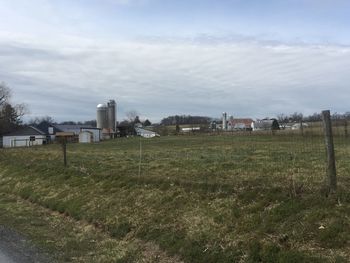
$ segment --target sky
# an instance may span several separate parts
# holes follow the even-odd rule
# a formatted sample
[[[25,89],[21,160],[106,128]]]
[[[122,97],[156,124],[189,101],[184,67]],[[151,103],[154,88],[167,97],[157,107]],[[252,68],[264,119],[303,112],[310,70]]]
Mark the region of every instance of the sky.
[[[96,105],[114,98],[117,102],[118,121],[124,120],[127,111],[136,110],[142,118],[157,122],[168,115],[185,114],[219,117],[223,111],[236,117],[264,118],[286,113],[300,112],[306,115],[326,109],[339,113],[350,111],[350,1],[340,0],[176,0],[0,0],[0,81],[6,83],[13,91],[12,102],[28,104],[30,112],[26,118],[50,116],[57,121],[80,121],[96,119]]]

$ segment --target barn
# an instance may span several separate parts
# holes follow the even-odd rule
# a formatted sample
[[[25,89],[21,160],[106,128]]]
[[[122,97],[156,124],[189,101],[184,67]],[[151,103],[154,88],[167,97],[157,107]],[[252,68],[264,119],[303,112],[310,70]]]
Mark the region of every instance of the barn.
[[[10,133],[4,135],[2,141],[3,147],[5,148],[20,147],[27,147],[37,145],[42,145],[47,143],[47,138],[45,134],[46,133],[44,133],[38,129],[32,126],[27,126],[19,129]]]
[[[235,118],[237,119],[232,119],[228,121],[228,124],[229,130],[242,130],[251,131],[254,124],[254,123],[253,119],[249,118],[241,118],[239,119]]]

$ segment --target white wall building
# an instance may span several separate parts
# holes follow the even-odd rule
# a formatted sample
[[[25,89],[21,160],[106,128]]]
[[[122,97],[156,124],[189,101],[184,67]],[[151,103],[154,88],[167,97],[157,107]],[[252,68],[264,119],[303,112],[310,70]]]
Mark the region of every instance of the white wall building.
[[[46,135],[41,131],[31,126],[27,126],[3,136],[3,147],[5,148],[20,147],[26,147],[46,144],[47,140]]]
[[[147,130],[140,128],[135,128],[137,135],[145,138],[152,138],[158,136],[160,135],[155,132]]]
[[[93,138],[93,142],[100,142],[100,141],[102,137],[102,133],[101,129],[97,128],[81,128],[81,132],[85,132],[86,131],[91,133],[93,137],[91,138]]]

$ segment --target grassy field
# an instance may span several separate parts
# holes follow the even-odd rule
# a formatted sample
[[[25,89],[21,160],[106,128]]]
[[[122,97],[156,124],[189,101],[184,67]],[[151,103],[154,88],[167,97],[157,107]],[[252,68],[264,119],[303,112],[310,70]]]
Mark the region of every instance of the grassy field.
[[[63,167],[60,145],[50,145],[43,147],[0,150],[0,223],[16,229],[26,235],[60,262],[266,262],[348,262],[350,257],[350,157],[350,139],[336,138],[336,149],[339,189],[336,195],[326,197],[324,193],[325,161],[324,145],[321,136],[244,136],[173,136],[150,139],[124,138],[92,145],[68,144],[68,168]],[[140,143],[142,150],[140,159]]]

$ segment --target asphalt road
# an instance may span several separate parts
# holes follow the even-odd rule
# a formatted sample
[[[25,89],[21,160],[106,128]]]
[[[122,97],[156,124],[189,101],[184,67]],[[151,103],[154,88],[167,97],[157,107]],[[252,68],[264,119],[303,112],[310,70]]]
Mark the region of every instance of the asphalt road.
[[[37,248],[30,243],[27,239],[17,232],[4,226],[0,226],[0,263],[44,263],[53,262],[49,257]]]
[[[1,247],[0,250],[0,263],[16,263],[18,262],[14,261],[2,251]]]

